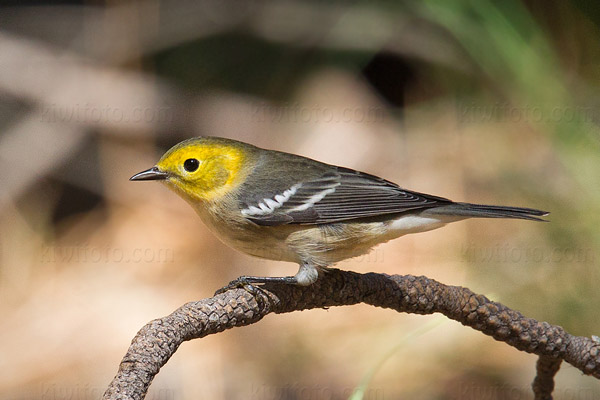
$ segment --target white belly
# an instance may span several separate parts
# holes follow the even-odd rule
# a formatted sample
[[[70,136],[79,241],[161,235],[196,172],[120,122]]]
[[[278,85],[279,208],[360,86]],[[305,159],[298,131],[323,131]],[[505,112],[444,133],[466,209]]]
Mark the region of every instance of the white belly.
[[[376,245],[410,233],[424,232],[441,227],[448,223],[462,218],[439,215],[404,215],[390,221],[378,222],[347,222],[322,225],[304,225],[260,226],[247,222],[238,226],[221,220],[217,213],[207,213],[205,209],[195,207],[204,222],[219,239],[231,247],[247,254],[272,260],[302,263],[325,267],[346,259],[366,254]]]

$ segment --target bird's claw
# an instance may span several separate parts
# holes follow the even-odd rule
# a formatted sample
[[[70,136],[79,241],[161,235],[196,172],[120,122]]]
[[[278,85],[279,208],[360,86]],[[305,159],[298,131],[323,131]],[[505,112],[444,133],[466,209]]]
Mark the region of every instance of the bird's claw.
[[[254,285],[246,279],[246,277],[242,276],[232,281],[225,286],[217,290],[214,295],[222,294],[232,289],[242,288],[252,295],[256,297],[257,294],[265,294],[264,290],[259,287]]]

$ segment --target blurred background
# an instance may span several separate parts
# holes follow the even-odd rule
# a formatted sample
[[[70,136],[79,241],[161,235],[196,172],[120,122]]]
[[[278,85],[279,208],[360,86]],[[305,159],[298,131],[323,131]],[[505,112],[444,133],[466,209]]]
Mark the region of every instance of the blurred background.
[[[425,275],[448,284],[466,286],[537,319],[560,325],[576,336],[600,335],[598,283],[600,279],[600,99],[600,4],[591,0],[554,2],[506,0],[391,2],[109,0],[105,1],[4,1],[0,9],[0,172],[0,397],[7,399],[99,399],[112,378],[132,338],[145,323],[168,314],[186,302],[209,297],[217,289],[241,274],[278,276],[296,273],[297,265],[254,259],[227,248],[211,235],[187,204],[160,184],[129,182],[128,177],[152,166],[166,149],[189,136],[220,135],[381,175],[407,188],[463,201],[532,207],[551,211],[550,224],[510,220],[472,220],[389,242],[366,256],[341,263],[338,267],[363,272]],[[405,315],[361,305],[270,316],[255,324],[184,344],[154,380],[148,399],[348,399],[360,384],[363,399],[528,399],[537,359],[443,317]],[[564,363],[557,377],[556,399],[599,399],[600,383]]]

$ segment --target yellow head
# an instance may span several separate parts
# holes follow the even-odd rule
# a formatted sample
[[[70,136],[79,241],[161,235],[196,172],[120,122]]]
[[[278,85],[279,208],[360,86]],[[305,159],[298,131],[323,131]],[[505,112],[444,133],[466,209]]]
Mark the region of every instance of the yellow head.
[[[247,163],[254,155],[256,148],[248,144],[226,139],[210,137],[200,137],[186,140],[174,146],[163,155],[154,168],[136,174],[129,180],[161,180],[185,199],[192,202],[213,200],[222,197],[238,186],[243,180],[247,174]]]

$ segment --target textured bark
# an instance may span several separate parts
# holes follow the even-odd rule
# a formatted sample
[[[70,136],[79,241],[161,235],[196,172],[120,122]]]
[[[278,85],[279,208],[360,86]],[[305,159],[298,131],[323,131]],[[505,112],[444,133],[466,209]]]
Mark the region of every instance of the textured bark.
[[[540,356],[537,362],[536,368],[537,370],[537,374],[532,385],[535,400],[551,400],[554,387],[554,376],[558,371],[562,362],[561,358],[557,358],[542,356]]]
[[[262,286],[262,290],[254,295],[243,289],[233,289],[210,298],[185,304],[168,316],[150,322],[138,332],[121,363],[117,374],[104,394],[104,399],[143,399],[153,378],[184,341],[199,338],[238,326],[248,325],[257,322],[269,313],[284,313],[308,309],[364,303],[401,312],[424,314],[441,313],[452,319],[523,351],[539,355],[536,378],[533,384],[536,399],[550,399],[554,384],[553,377],[563,360],[587,374],[600,378],[600,344],[590,338],[573,336],[560,327],[537,321],[462,287],[448,286],[424,277],[389,275],[372,273],[362,274],[346,271],[333,270],[325,274],[313,285],[306,287],[270,284]]]

